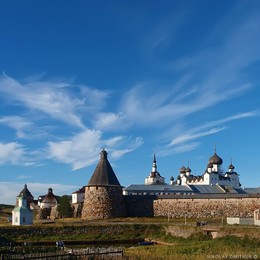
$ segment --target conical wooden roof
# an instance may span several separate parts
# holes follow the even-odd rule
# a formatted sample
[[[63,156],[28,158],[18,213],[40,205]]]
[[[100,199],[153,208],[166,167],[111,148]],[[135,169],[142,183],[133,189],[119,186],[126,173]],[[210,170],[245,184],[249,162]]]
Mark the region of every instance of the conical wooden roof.
[[[107,152],[104,150],[102,150],[100,154],[100,159],[92,176],[89,181],[87,186],[121,186],[109,162],[107,158]]]

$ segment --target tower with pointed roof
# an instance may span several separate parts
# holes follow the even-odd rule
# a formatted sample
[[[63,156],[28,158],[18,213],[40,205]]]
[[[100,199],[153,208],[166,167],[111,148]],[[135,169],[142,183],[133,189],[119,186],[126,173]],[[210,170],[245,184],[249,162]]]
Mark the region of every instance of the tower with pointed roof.
[[[26,198],[27,204],[28,208],[29,207],[31,202],[33,202],[34,198],[34,197],[28,189],[27,184],[25,184],[24,187],[17,197],[16,202],[16,207],[18,207],[19,201],[19,199],[18,198],[22,196],[25,198]]]
[[[107,152],[103,149],[100,154],[100,159],[93,174],[85,188],[85,195],[83,207],[82,212],[82,219],[86,219],[88,220],[95,219],[104,219],[118,217],[122,217],[126,216],[126,210],[123,196],[122,191],[122,187],[119,182],[107,158]]]
[[[16,225],[18,226],[25,225],[29,225],[33,224],[33,212],[30,208],[29,204],[28,203],[28,193],[31,197],[32,196],[28,189],[27,190],[27,185],[25,184],[24,188],[19,194],[16,199],[16,207],[13,209],[12,214],[12,225]]]
[[[145,178],[145,184],[148,185],[161,185],[165,184],[165,178],[161,176],[159,172],[157,170],[157,166],[156,157],[154,153],[154,157],[152,166],[152,170],[147,178]]]

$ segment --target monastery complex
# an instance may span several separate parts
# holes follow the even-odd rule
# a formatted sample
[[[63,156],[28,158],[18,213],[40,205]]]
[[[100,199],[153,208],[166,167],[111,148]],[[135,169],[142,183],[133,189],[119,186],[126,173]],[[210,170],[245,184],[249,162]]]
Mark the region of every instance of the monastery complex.
[[[108,153],[103,149],[100,154],[100,159],[87,185],[86,185],[71,194],[71,206],[73,210],[73,216],[87,220],[120,217],[166,216],[174,218],[210,218],[233,217],[241,217],[245,218],[252,217],[257,213],[259,219],[260,199],[260,188],[253,188],[243,189],[240,184],[239,175],[235,170],[235,166],[231,163],[226,171],[223,171],[221,167],[223,161],[215,152],[208,162],[204,174],[197,176],[193,175],[189,167],[180,167],[179,174],[175,180],[172,176],[169,183],[165,183],[165,179],[158,171],[156,157],[154,154],[151,171],[144,181],[144,184],[132,184],[126,187],[122,187],[108,160]],[[48,193],[44,195],[39,196],[36,202],[25,184],[23,189],[17,197],[16,206],[13,211],[13,225],[32,224],[32,212],[37,210],[36,217],[42,219],[49,218],[54,219],[60,216],[57,209],[60,197],[55,195],[50,187]]]

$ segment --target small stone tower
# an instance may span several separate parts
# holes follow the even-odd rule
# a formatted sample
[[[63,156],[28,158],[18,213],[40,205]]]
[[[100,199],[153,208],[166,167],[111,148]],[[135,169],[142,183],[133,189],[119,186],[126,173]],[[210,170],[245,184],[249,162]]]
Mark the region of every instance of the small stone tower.
[[[84,203],[82,211],[82,219],[92,220],[93,219],[104,219],[118,217],[122,217],[126,216],[126,209],[122,192],[122,188],[107,158],[107,152],[103,149],[100,154],[100,159],[92,176],[90,179],[88,184],[85,188],[85,194]]]

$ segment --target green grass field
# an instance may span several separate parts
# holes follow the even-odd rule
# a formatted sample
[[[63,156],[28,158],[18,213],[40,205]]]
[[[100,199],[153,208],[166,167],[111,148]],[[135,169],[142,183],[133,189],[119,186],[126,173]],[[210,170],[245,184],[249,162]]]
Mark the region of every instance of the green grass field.
[[[248,226],[230,226],[222,223],[221,219],[207,220],[210,224],[219,227],[221,232],[226,236],[214,239],[209,235],[202,231],[202,227],[196,227],[196,219],[169,219],[161,217],[155,218],[122,218],[106,220],[92,221],[83,221],[80,219],[59,219],[54,222],[49,221],[35,221],[34,225],[25,227],[12,227],[10,222],[7,222],[7,217],[11,216],[12,207],[2,207],[0,210],[0,241],[23,241],[27,242],[34,241],[86,240],[92,241],[145,238],[153,241],[157,241],[157,244],[152,246],[131,246],[125,248],[124,253],[127,259],[177,259],[181,260],[186,259],[202,260],[207,259],[260,259],[260,227]],[[196,232],[187,238],[173,236],[166,232],[168,226],[173,227],[177,227],[183,230],[193,230]],[[4,249],[6,253],[6,248],[0,246],[0,254]],[[17,230],[17,233],[12,231]]]
[[[171,245],[164,245],[148,246],[128,248],[125,251],[126,255],[130,256],[134,259],[188,259],[200,260],[209,259],[260,259],[260,240],[254,240],[247,237],[241,238],[231,236],[227,237],[219,238],[213,240],[206,237],[194,238],[189,238],[184,240],[175,238]]]

